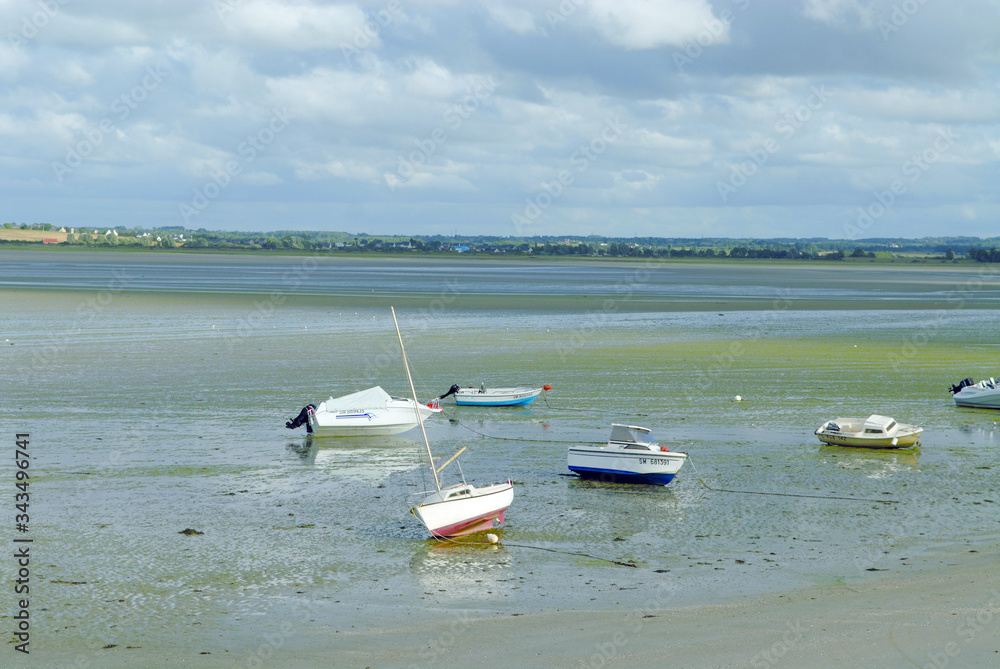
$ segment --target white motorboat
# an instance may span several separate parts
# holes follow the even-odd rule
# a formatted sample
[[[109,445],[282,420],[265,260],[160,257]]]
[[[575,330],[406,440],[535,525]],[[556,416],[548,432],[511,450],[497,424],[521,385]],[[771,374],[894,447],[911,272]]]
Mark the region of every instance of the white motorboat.
[[[465,446],[438,467],[435,463],[423,423],[423,417],[418,415],[418,421],[426,448],[436,489],[425,496],[410,509],[413,514],[435,538],[445,538],[465,535],[492,528],[495,522],[501,525],[505,519],[505,512],[513,501],[513,481],[478,488],[464,481],[464,473],[462,483],[442,488],[438,474],[464,451]],[[395,311],[391,308],[403,359],[414,400],[416,395]]]
[[[670,483],[687,459],[687,453],[673,452],[651,440],[649,428],[614,423],[608,444],[574,445],[568,449],[567,463],[570,470],[586,478],[596,478],[607,482],[665,485]]]
[[[951,387],[953,398],[957,406],[975,408],[1000,409],[1000,382],[992,378],[982,380],[977,383],[971,378],[966,378],[958,384]]]
[[[453,394],[455,398],[456,405],[465,406],[506,406],[527,405],[534,401],[543,391],[551,389],[549,385],[539,387],[525,386],[503,387],[486,387],[484,383],[478,387],[461,387],[456,384],[451,387],[448,392],[437,399],[443,399]]]
[[[389,396],[379,385],[369,389],[330,399],[316,406],[311,404],[304,407],[296,418],[285,423],[287,428],[294,429],[306,423],[308,432],[318,437],[386,436],[399,434],[418,426],[417,406],[423,419],[442,410],[436,400],[426,405],[416,403],[413,399]]]
[[[923,429],[912,425],[897,423],[893,418],[879,415],[871,415],[867,418],[853,417],[836,418],[824,424],[814,432],[822,442],[833,445],[880,449],[900,448],[918,445]]]

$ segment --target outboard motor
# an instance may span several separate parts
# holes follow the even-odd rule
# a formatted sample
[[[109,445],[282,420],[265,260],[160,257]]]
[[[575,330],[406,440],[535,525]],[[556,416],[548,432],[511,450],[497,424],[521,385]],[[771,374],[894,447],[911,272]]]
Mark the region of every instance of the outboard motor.
[[[953,395],[959,392],[964,388],[976,384],[972,378],[967,377],[957,384],[950,387],[950,391]]]
[[[305,424],[307,428],[307,433],[312,433],[313,431],[308,419],[310,410],[315,411],[315,405],[309,404],[301,410],[299,414],[293,419],[286,422],[286,428],[291,429],[295,429]]]
[[[456,393],[460,388],[458,384],[453,384],[449,390],[444,394],[436,399],[441,400],[451,395]]]

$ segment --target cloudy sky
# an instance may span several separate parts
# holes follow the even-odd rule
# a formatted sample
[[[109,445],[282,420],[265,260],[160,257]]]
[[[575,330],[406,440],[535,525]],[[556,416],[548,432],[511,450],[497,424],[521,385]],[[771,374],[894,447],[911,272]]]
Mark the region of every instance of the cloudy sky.
[[[863,238],[999,234],[1000,130],[1000,2],[919,0],[395,0],[340,2],[294,0],[0,0],[0,193],[0,221],[45,222],[68,226],[167,226],[237,230],[313,229],[369,233]]]

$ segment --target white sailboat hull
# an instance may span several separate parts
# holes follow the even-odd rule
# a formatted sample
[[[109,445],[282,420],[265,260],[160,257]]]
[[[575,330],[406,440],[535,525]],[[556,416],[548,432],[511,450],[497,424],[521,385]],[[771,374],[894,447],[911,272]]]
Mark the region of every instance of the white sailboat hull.
[[[492,528],[495,520],[501,525],[504,521],[504,514],[513,500],[513,483],[491,485],[477,488],[468,484],[458,484],[430,494],[420,503],[411,508],[411,512],[424,524],[434,537],[456,537]]]
[[[505,484],[490,485],[480,488],[464,483],[442,488],[438,474],[464,451],[464,446],[440,467],[435,464],[421,414],[415,412],[423,437],[435,484],[436,491],[425,496],[421,502],[411,508],[411,512],[430,532],[435,538],[457,537],[491,528],[494,522],[502,524],[504,520],[504,513],[513,501],[513,485],[510,480]],[[390,307],[413,399],[417,398],[394,308]]]

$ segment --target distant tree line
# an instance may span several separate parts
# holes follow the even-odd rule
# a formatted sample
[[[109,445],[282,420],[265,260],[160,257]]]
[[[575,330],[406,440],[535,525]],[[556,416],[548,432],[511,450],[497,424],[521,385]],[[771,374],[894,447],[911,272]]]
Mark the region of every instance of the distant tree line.
[[[996,263],[1000,262],[1000,250],[994,247],[988,250],[984,249],[974,248],[970,248],[968,255],[969,258],[979,262],[990,263]]]

